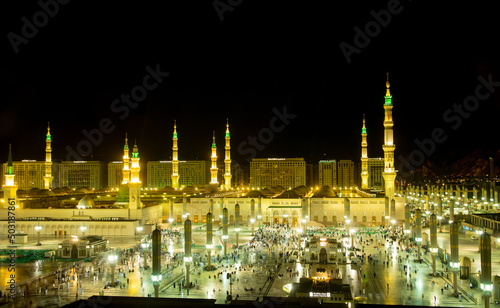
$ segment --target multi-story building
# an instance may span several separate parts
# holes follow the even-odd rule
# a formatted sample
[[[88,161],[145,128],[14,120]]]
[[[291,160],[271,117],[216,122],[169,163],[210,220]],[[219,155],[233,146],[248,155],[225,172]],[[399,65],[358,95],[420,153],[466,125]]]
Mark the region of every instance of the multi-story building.
[[[320,160],[318,166],[319,164],[319,186],[321,187],[325,186],[336,187],[337,185],[337,165],[336,160]]]
[[[253,158],[250,164],[250,186],[263,188],[267,187],[280,186],[287,188],[292,188],[306,184],[306,165],[303,158]]]
[[[121,186],[123,179],[123,161],[113,161],[108,163],[108,185],[106,185],[110,188],[118,188]]]
[[[101,188],[107,186],[107,163],[100,161],[62,161],[59,166],[59,183],[60,187],[67,187],[74,188],[87,187],[93,189]]]
[[[190,186],[205,185],[209,184],[210,178],[210,161],[197,160],[193,161],[178,161],[179,176],[178,178],[180,186]],[[152,188],[163,188],[167,186],[172,186],[172,161],[149,161],[147,164],[147,187]]]
[[[13,169],[15,176],[15,182],[18,188],[24,190],[28,190],[32,188],[44,189],[44,180],[46,169],[45,165],[45,161],[27,160],[20,161],[15,161],[12,163]],[[58,163],[53,162],[51,167],[52,171],[52,175],[57,175],[58,167]],[[6,174],[7,163],[3,163],[3,174]],[[57,181],[52,182],[52,187],[57,187]],[[5,177],[2,182],[2,186],[5,185]]]
[[[350,160],[339,160],[337,163],[337,169],[338,173],[337,180],[337,186],[346,187],[354,186],[355,184],[354,169],[354,162]]]
[[[249,175],[248,174],[248,167],[233,162],[232,165],[232,183],[233,187],[238,187],[247,186],[249,182],[248,179]]]
[[[383,176],[384,168],[384,159],[382,158],[368,158],[368,169],[369,175],[368,182],[369,188],[378,189],[384,189],[384,180]]]

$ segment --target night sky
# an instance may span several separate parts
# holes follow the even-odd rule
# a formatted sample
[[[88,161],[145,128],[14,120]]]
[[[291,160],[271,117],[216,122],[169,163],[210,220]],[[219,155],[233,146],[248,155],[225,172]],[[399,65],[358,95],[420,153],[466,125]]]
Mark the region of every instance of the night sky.
[[[107,129],[92,147],[93,159],[121,160],[124,135],[128,131],[130,144],[137,140],[142,161],[171,159],[173,120],[177,119],[180,160],[209,159],[212,131],[216,130],[219,157],[223,157],[224,137],[226,118],[230,121],[233,160],[246,165],[253,147],[256,157],[303,157],[314,164],[321,159],[352,159],[359,162],[360,152],[362,113],[366,114],[369,157],[382,157],[384,102],[386,72],[390,72],[394,109],[396,156],[407,156],[418,147],[414,140],[430,138],[434,129],[441,128],[448,137],[424,158],[438,162],[455,160],[477,149],[495,150],[500,147],[496,123],[500,109],[500,86],[492,85],[493,94],[484,87],[480,95],[487,95],[474,110],[461,117],[452,109],[469,96],[474,96],[480,77],[500,82],[499,17],[493,4],[426,3],[422,1],[278,1],[192,1],[122,2],[104,3],[73,1],[64,4],[53,1],[48,3],[58,3],[58,11],[44,21],[40,3],[32,1],[8,1],[2,3],[2,64],[0,68],[1,109],[0,126],[0,160],[7,160],[8,143],[12,143],[14,160],[27,159],[43,160],[47,121],[51,122],[53,145],[53,159],[67,160],[69,147],[88,161],[88,139],[82,131],[97,130],[103,122]],[[158,68],[162,73],[154,89],[144,91],[146,96],[141,102],[114,102],[143,84],[144,77]],[[23,37],[24,20],[33,21],[34,16],[40,17],[37,33],[26,32],[31,38]],[[248,145],[248,137],[259,135],[259,130],[267,143],[257,147]],[[355,26],[366,34],[366,24],[373,37],[355,42]],[[340,46],[343,42],[355,49],[348,62]],[[271,120],[286,109],[289,115],[285,122]],[[280,130],[269,137],[270,120]],[[154,87],[155,79],[149,78],[149,86]]]

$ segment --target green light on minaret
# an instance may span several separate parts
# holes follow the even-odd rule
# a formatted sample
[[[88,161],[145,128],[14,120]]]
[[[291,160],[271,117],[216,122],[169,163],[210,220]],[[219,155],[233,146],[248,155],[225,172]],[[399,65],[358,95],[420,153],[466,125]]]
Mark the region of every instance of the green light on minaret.
[[[173,138],[177,139],[177,134],[175,131],[173,134]]]
[[[366,134],[366,127],[363,127],[362,130],[362,134]]]
[[[9,175],[13,174],[12,157],[11,149],[11,145],[9,145],[9,150],[7,166],[6,170],[6,174],[10,174]]]
[[[139,153],[137,152],[133,152],[132,154],[132,158],[138,158]]]
[[[46,135],[46,140],[49,141],[51,141],[51,135],[49,134]]]
[[[216,148],[216,143],[212,143],[212,148]]]
[[[230,137],[230,135],[229,131],[226,131],[226,133],[225,137],[228,138]]]
[[[384,105],[387,106],[392,106],[392,96],[385,96],[385,101]]]

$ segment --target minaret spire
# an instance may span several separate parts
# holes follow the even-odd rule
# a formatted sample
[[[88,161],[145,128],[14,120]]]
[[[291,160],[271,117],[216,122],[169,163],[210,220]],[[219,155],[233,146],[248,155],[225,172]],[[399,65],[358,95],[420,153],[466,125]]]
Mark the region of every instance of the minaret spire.
[[[142,207],[141,198],[141,183],[139,173],[140,175],[140,158],[137,143],[135,140],[130,160],[131,160],[130,167],[130,182],[128,183],[129,193],[129,209],[133,210],[138,209]]]
[[[390,93],[389,73],[387,73],[386,90],[386,94],[384,98],[384,105],[385,115],[383,124],[384,126],[384,143],[383,147],[384,155],[384,169],[383,176],[385,184],[385,193],[386,197],[393,198],[395,190],[395,180],[397,173],[395,169],[394,160],[394,154],[395,146],[393,138],[393,126],[394,124],[392,116],[392,111],[393,107],[392,102],[392,97]]]
[[[135,140],[131,159],[130,178],[130,182],[133,183],[140,183],[139,173],[140,171],[140,166],[139,161],[140,161],[138,148]]]
[[[48,189],[52,188],[52,183],[53,177],[51,173],[52,169],[51,153],[52,151],[51,144],[50,123],[49,121],[48,124],[46,138],[46,150],[45,148],[46,154],[45,168],[44,185],[44,189]]]
[[[362,135],[361,150],[362,148],[361,159],[361,177],[362,181],[361,186],[362,189],[369,189],[368,182],[369,175],[368,166],[367,144],[367,135],[365,123],[365,114],[363,114],[363,119],[362,132],[361,137]]]
[[[230,189],[231,187],[231,177],[232,179],[231,170],[231,165],[230,148],[231,150],[230,143],[229,121],[227,118],[226,128],[225,139],[226,143],[225,144],[225,161],[224,159],[225,167],[225,173],[224,175],[225,185],[224,185],[226,189]]]
[[[172,181],[172,188],[177,189],[179,188],[179,170],[178,165],[179,167],[178,152],[178,144],[177,146],[178,139],[176,127],[176,120],[174,120],[174,127],[173,136],[172,141],[173,139],[173,143],[172,152],[173,150],[172,159],[172,173],[171,177]]]
[[[130,181],[130,160],[129,156],[128,137],[126,132],[125,134],[124,154],[123,159],[123,170],[122,175],[123,179],[122,181],[122,185],[127,185]]]
[[[213,131],[213,136],[212,151],[211,160],[212,162],[210,172],[211,170],[211,180],[210,184],[213,185],[218,185],[218,181],[217,176],[218,172],[217,161],[217,149],[215,141],[215,131]]]

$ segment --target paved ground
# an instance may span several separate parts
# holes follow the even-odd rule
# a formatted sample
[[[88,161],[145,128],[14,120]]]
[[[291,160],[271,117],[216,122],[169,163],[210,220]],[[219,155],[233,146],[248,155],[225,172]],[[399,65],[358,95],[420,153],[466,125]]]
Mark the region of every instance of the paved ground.
[[[389,259],[389,266],[382,263],[388,259],[384,251],[389,247],[387,243],[376,250],[373,245],[366,247],[365,252],[370,255],[378,254],[378,261],[365,263],[360,266],[350,265],[328,265],[327,270],[337,269],[341,272],[344,282],[352,285],[353,296],[366,297],[365,303],[383,304],[438,305],[461,307],[477,306],[481,304],[481,293],[476,289],[470,290],[467,281],[460,280],[459,285],[464,296],[462,301],[452,295],[452,288],[441,291],[446,283],[451,284],[451,272],[449,278],[429,276],[432,270],[429,266],[432,261],[430,254],[424,256],[422,264],[416,263],[411,255],[406,259],[406,254],[398,253],[405,260],[400,264],[394,254]],[[260,294],[259,288],[267,289],[269,272],[273,271],[281,260],[274,260],[267,251],[258,251],[268,256],[265,262],[257,262],[256,253],[241,254],[240,260],[227,262],[215,262],[220,268],[215,271],[204,271],[193,268],[190,280],[199,286],[189,290],[182,288],[179,293],[178,284],[184,278],[183,265],[164,272],[168,278],[163,279],[160,289],[160,297],[216,298],[219,303],[225,303],[227,292],[232,292],[234,298],[237,294],[240,299],[256,299]],[[70,282],[70,287],[61,289],[49,288],[47,295],[40,294],[33,288],[25,295],[8,304],[8,307],[25,307],[31,301],[34,307],[59,307],[77,299],[77,282]],[[145,296],[155,292],[150,278],[151,270],[142,271],[136,266],[134,273],[125,272],[125,277],[118,278],[125,286],[124,290],[117,287],[104,291],[104,295]],[[280,266],[278,273],[284,277],[275,277],[266,295],[278,297],[288,295],[282,290],[285,284],[298,281],[306,272],[302,263],[285,263]],[[111,280],[109,269],[105,267],[98,281],[94,281],[93,274],[96,267],[86,263],[91,275],[82,278],[83,293],[78,294],[79,299],[100,294],[106,282]],[[477,273],[480,266],[477,242],[470,239],[471,233],[460,235],[460,256],[467,256],[475,260],[472,271]],[[130,238],[110,238],[111,246],[123,248],[133,246],[139,239],[130,244]],[[500,273],[500,255],[497,248],[493,247],[492,259],[493,275]],[[442,245],[449,245],[449,234],[445,228],[443,233],[438,233],[438,242]],[[205,233],[196,230],[193,236],[196,244],[205,243]],[[44,238],[42,249],[59,243],[60,239]],[[47,273],[59,267],[60,263],[46,263],[41,271]],[[249,240],[252,236],[248,230],[240,233],[240,244]],[[223,272],[233,272],[235,267],[242,267],[232,278],[232,288],[229,280]],[[298,275],[289,278],[286,267],[297,271]],[[177,244],[172,248],[176,252],[182,251],[182,244]],[[404,274],[403,265],[411,266],[411,270]],[[204,248],[196,246],[193,252],[204,252]],[[317,265],[313,265],[310,270],[312,276],[314,276]],[[31,277],[40,275],[40,270],[27,275]],[[438,270],[445,269],[438,259]],[[236,241],[233,232],[228,242]],[[470,292],[475,301],[465,297]],[[40,248],[30,242],[27,247]],[[0,248],[5,245],[4,241],[0,241]],[[254,291],[244,291],[250,286]],[[253,267],[248,267],[251,262],[255,262]],[[216,238],[214,235],[214,244],[218,245]],[[216,273],[222,274],[214,279]],[[141,276],[144,282],[141,288]],[[429,232],[425,228],[422,232]],[[125,282],[129,278],[129,285]],[[413,289],[409,288],[411,282]],[[373,240],[379,241],[380,237]]]

